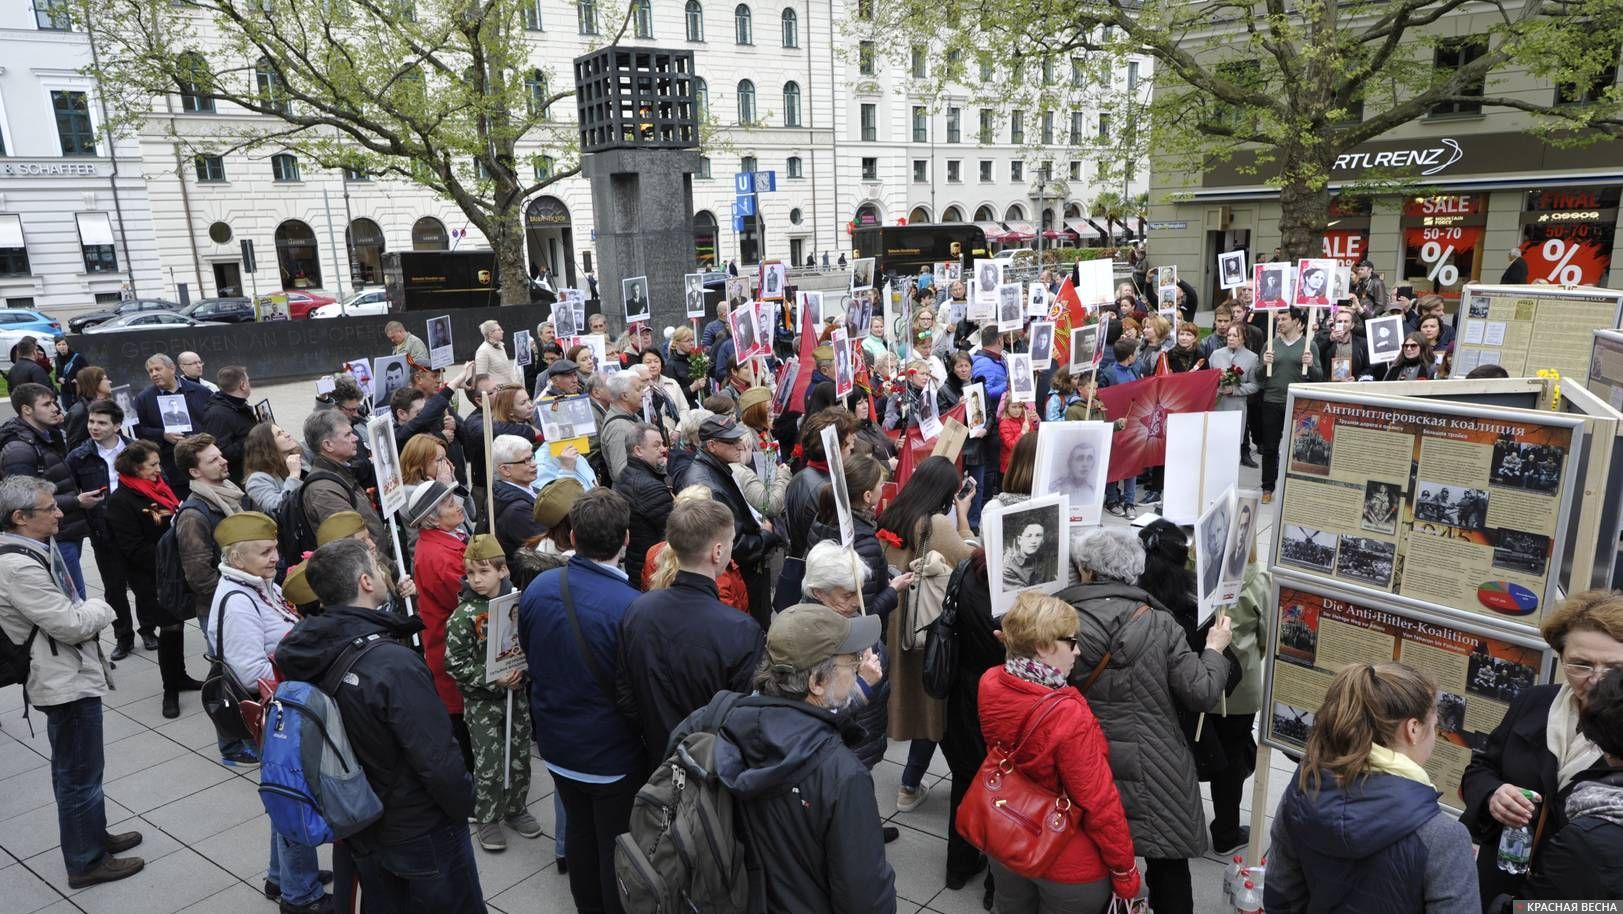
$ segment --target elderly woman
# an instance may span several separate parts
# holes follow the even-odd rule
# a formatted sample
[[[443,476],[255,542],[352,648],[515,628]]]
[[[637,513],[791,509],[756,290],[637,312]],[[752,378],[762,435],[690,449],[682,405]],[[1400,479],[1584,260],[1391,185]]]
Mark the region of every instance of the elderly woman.
[[[684,478],[687,469],[701,450],[699,430],[703,422],[717,414],[709,410],[701,408],[693,408],[687,413],[679,424],[677,435],[671,442],[668,458],[667,471],[667,478],[678,481]]]
[[[1241,412],[1241,427],[1245,428],[1245,414],[1249,397],[1260,389],[1258,374],[1260,363],[1257,355],[1246,346],[1246,332],[1244,323],[1230,323],[1224,332],[1224,345],[1214,350],[1209,357],[1209,367],[1222,371],[1222,378],[1233,378],[1233,383],[1219,382],[1216,409]],[[1257,464],[1251,458],[1242,435],[1241,450],[1241,464],[1253,467]]]
[[[848,617],[868,614],[864,609],[862,591],[872,571],[854,551],[843,547],[836,540],[817,543],[807,554],[806,569],[801,585],[804,601],[827,606]],[[887,743],[886,737],[890,683],[885,677],[889,664],[885,647],[881,641],[864,653],[858,675],[858,689],[853,694],[852,716],[862,726],[864,735],[861,741],[852,747],[867,768],[872,769],[883,759]],[[885,840],[892,841],[899,833],[895,828],[885,827]]]
[[[475,373],[488,376],[500,386],[523,384],[522,373],[505,350],[504,341],[505,332],[498,321],[493,319],[482,322],[479,328],[483,341],[476,351],[475,362]]]
[[[213,537],[221,552],[218,583],[203,633],[208,654],[221,663],[223,672],[248,694],[257,693],[260,680],[275,682],[279,677],[270,659],[279,643],[299,620],[274,580],[278,568],[277,525],[270,516],[256,511],[243,511],[228,517],[215,526]],[[291,842],[272,828],[270,858],[266,877],[267,889],[277,889],[283,911],[317,911],[330,904],[320,882],[316,848]]]
[[[1132,899],[1140,886],[1133,842],[1115,780],[1108,773],[1109,748],[1097,718],[1070,683],[1078,653],[1078,615],[1061,599],[1026,591],[1002,618],[1000,636],[1009,654],[1003,666],[986,670],[980,681],[978,705],[986,744],[1022,748],[1014,762],[1022,775],[1043,790],[1066,797],[1080,812],[1077,826],[1054,861],[1037,877],[1022,876],[998,863],[999,847],[986,847],[995,883],[997,914],[1024,914],[1035,911],[1101,912],[1113,895]]]
[[[129,443],[113,461],[119,484],[106,503],[105,522],[125,564],[129,586],[136,596],[136,616],[142,632],[158,629],[155,645],[143,642],[149,651],[156,647],[162,687],[162,713],[165,718],[179,718],[178,693],[199,689],[201,684],[186,674],[182,626],[195,615],[185,607],[164,607],[157,598],[156,545],[181,503],[163,477],[158,447],[140,438]]]
[[[743,421],[755,434],[745,437],[750,446],[749,454],[742,460],[730,466],[732,476],[750,507],[764,519],[771,520],[783,513],[787,488],[792,476],[783,462],[779,446],[770,433],[771,419],[771,394],[765,387],[753,387],[744,392],[740,400]],[[680,479],[674,473],[669,478]]]
[[[413,492],[404,512],[406,522],[420,531],[412,565],[418,593],[417,610],[423,624],[422,639],[425,660],[432,674],[436,690],[452,719],[453,730],[470,772],[473,766],[471,744],[463,718],[461,693],[445,668],[446,624],[459,603],[466,545],[460,533],[467,518],[461,499],[454,497],[451,489],[437,480],[420,486]]]
[[[1111,769],[1122,792],[1136,852],[1146,858],[1151,907],[1158,913],[1188,914],[1194,909],[1188,859],[1204,853],[1208,842],[1194,760],[1176,713],[1178,706],[1194,711],[1217,710],[1230,668],[1222,652],[1231,641],[1231,621],[1222,615],[1207,634],[1204,651],[1192,651],[1174,615],[1137,585],[1146,559],[1140,542],[1127,527],[1088,528],[1072,535],[1071,554],[1078,582],[1055,595],[1074,606],[1079,618],[1079,660],[1070,678],[1083,692],[1109,740]]]
[[[1599,748],[1576,728],[1580,714],[1587,705],[1593,685],[1610,670],[1623,669],[1623,593],[1593,590],[1571,595],[1547,616],[1540,630],[1545,641],[1561,656],[1563,679],[1559,685],[1534,685],[1534,671],[1525,667],[1512,668],[1512,674],[1526,670],[1525,681],[1511,681],[1511,689],[1521,686],[1483,748],[1475,751],[1459,785],[1465,811],[1461,818],[1482,850],[1477,861],[1480,895],[1485,908],[1501,893],[1521,899],[1524,879],[1499,870],[1495,850],[1504,827],[1530,826],[1538,841],[1531,861],[1537,874],[1540,850],[1567,822],[1561,794],[1585,774],[1606,765]],[[1488,689],[1505,685],[1497,669],[1484,665],[1475,674]],[[1520,791],[1533,790],[1539,801],[1528,801]]]
[[[437,481],[453,489],[457,489],[455,470],[448,456],[447,443],[441,436],[421,433],[411,437],[400,451],[400,464],[408,503],[415,489],[428,481]],[[410,525],[402,525],[403,547],[407,555],[414,554],[419,531]],[[461,491],[465,512],[471,519],[475,512],[471,496]],[[465,525],[465,534],[470,537],[473,532],[472,522]]]
[[[298,492],[302,484],[303,470],[303,449],[295,438],[275,423],[265,422],[254,426],[247,435],[244,447],[243,470],[245,475],[243,507],[275,516],[285,498]]]

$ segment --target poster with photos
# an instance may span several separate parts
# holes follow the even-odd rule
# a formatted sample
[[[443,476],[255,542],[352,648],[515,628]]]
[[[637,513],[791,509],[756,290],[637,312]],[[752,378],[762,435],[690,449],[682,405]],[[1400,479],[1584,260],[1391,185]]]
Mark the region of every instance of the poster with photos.
[[[1298,260],[1294,304],[1299,307],[1328,307],[1332,302],[1332,290],[1337,263],[1334,259],[1324,258],[1312,258]]]
[[[686,316],[690,319],[701,319],[706,316],[705,293],[705,273],[688,273],[683,276],[684,299]]]
[[[1253,268],[1253,309],[1258,310],[1283,310],[1292,306],[1294,299],[1296,274],[1295,265],[1286,262],[1256,263]]]
[[[999,285],[996,290],[997,310],[997,327],[1000,332],[1017,332],[1023,326],[1025,317],[1022,307],[1022,286],[1018,283],[1005,283]]]
[[[759,326],[759,313],[755,307],[748,305],[733,309],[728,316],[733,336],[735,358],[738,364],[742,365],[750,359],[767,353],[768,349]]]
[[[847,304],[845,318],[845,327],[849,336],[854,339],[864,339],[870,336],[873,310],[873,291],[869,290],[852,294]]]
[[[724,286],[725,290],[726,302],[729,308],[735,308],[752,300],[750,279],[746,277],[739,276],[727,279]]]
[[[1246,266],[1246,250],[1237,250],[1220,253],[1218,259],[1220,287],[1224,289],[1234,289],[1242,287],[1246,284],[1248,273]]]
[[[555,336],[559,341],[571,339],[579,335],[583,329],[577,320],[575,310],[571,302],[559,300],[552,307],[552,318]]]
[[[122,428],[125,434],[133,436],[133,431],[137,423],[137,417],[134,402],[134,397],[129,384],[113,387],[110,397],[120,408],[124,416]]]
[[[1222,588],[1221,577],[1226,556],[1226,548],[1235,518],[1234,490],[1232,486],[1197,519],[1194,530],[1194,549],[1197,562],[1196,575],[1198,598],[1197,624],[1204,624],[1215,612],[1218,606],[1233,602],[1239,593],[1228,594]]]
[[[1099,345],[1100,335],[1103,328],[1103,323],[1073,329],[1071,335],[1069,372],[1074,376],[1095,371],[1100,363],[1102,355],[1102,350]]]
[[[392,417],[386,414],[373,416],[366,424],[366,434],[372,463],[377,483],[377,493],[383,516],[388,519],[405,506],[407,495],[397,451]]]
[[[1016,402],[1031,404],[1036,402],[1035,380],[1030,355],[1025,353],[1007,353],[1005,357],[1008,375],[1008,395]]]
[[[760,267],[760,299],[767,301],[783,301],[786,297],[787,282],[786,275],[786,265],[780,261],[768,261],[762,263]]]
[[[1055,326],[1053,322],[1044,320],[1034,320],[1028,326],[1029,351],[1032,367],[1040,372],[1051,368]]]
[[[185,396],[181,394],[159,395],[156,399],[164,434],[177,434],[186,435],[193,432],[194,424],[187,405]]]
[[[970,383],[962,386],[963,393],[962,401],[965,405],[965,417],[964,424],[969,429],[987,428],[988,419],[987,400],[985,392],[985,386],[983,382]]]
[[[843,399],[854,391],[854,372],[852,346],[849,336],[843,327],[836,327],[831,333],[830,344],[834,354],[834,379],[836,396]]]
[[[927,384],[918,401],[918,418],[920,430],[924,440],[929,441],[938,438],[942,432],[942,422],[939,416],[939,410],[937,398],[937,387],[933,381]]]
[[[372,393],[373,380],[370,363],[366,358],[349,360],[344,367],[344,371],[355,381],[364,398],[369,404]]]
[[[379,357],[373,361],[373,387],[372,408],[374,412],[387,415],[391,398],[395,392],[408,386],[410,374],[407,364],[407,355],[391,355]]]
[[[1068,507],[1064,494],[1051,494],[1008,505],[988,501],[982,513],[982,530],[994,619],[1009,611],[1021,591],[1054,593],[1063,588],[1069,577],[1069,556]]]
[[[646,276],[629,277],[622,280],[622,300],[628,326],[632,324],[647,322],[650,318],[650,309],[648,280]]]
[[[1048,316],[1052,295],[1046,283],[1040,282],[1032,282],[1027,285],[1027,301],[1026,312],[1027,316],[1040,319]]]
[[[830,424],[821,431],[821,440],[829,469],[828,476],[835,502],[842,545],[850,549],[854,543],[854,522],[852,513],[850,495],[846,485],[843,467],[843,455],[839,440],[838,428]]]
[[[857,258],[852,261],[852,267],[850,291],[853,293],[874,290],[876,258]]]
[[[532,332],[527,329],[522,329],[515,332],[514,337],[514,358],[515,364],[521,367],[526,367],[532,364],[534,360],[534,338]]]
[[[454,360],[454,350],[451,318],[448,314],[427,319],[428,346],[430,355],[430,369],[439,370],[452,366]]]
[[[797,291],[797,304],[798,308],[796,324],[797,334],[809,322],[815,330],[820,330],[823,324],[823,293],[819,291]]]
[[[498,681],[516,670],[527,669],[527,661],[519,634],[518,617],[518,606],[522,591],[516,589],[505,594],[489,599],[484,624],[486,655],[485,681],[487,685]],[[522,708],[519,713],[527,713]]]
[[[1032,491],[1065,495],[1069,507],[1068,524],[1093,526],[1101,523],[1114,430],[1113,423],[1102,421],[1059,421],[1041,423],[1037,430],[1038,436],[1032,483]]]
[[[1404,337],[1403,319],[1401,315],[1390,315],[1366,320],[1365,329],[1368,360],[1371,365],[1390,364],[1398,360],[1401,354]]]

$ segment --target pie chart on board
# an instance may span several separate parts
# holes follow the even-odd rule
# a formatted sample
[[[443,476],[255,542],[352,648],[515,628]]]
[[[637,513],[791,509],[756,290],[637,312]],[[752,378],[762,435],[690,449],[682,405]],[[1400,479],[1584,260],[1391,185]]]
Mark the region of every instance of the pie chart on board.
[[[1477,591],[1478,600],[1485,607],[1503,615],[1514,616],[1526,616],[1536,611],[1539,599],[1529,588],[1507,581],[1494,581],[1481,584]]]

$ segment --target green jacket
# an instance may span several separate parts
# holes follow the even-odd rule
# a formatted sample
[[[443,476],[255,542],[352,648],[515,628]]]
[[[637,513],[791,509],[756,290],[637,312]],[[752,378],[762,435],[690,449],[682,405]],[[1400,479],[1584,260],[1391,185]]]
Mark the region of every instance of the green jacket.
[[[486,667],[486,617],[488,613],[488,599],[475,595],[464,585],[461,602],[447,621],[445,664],[446,671],[456,683],[465,700],[503,700],[506,690],[485,683]]]
[[[1231,651],[1239,658],[1242,671],[1240,683],[1227,699],[1227,714],[1247,714],[1260,712],[1262,703],[1262,672],[1268,615],[1271,575],[1263,564],[1254,562],[1246,567],[1238,602],[1227,611],[1233,623]]]

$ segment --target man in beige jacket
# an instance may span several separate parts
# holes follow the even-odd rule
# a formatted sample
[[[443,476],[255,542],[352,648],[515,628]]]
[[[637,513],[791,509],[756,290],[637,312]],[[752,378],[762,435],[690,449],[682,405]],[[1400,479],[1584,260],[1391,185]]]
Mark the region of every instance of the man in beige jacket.
[[[45,712],[62,852],[70,888],[79,889],[132,876],[145,866],[142,859],[112,856],[137,846],[143,838],[139,832],[108,834],[102,781],[104,768],[102,698],[112,687],[97,637],[114,619],[112,606],[100,599],[81,600],[52,542],[63,514],[54,502],[54,484],[34,477],[15,476],[0,480],[0,629],[13,645],[23,645],[30,658],[24,698]]]

